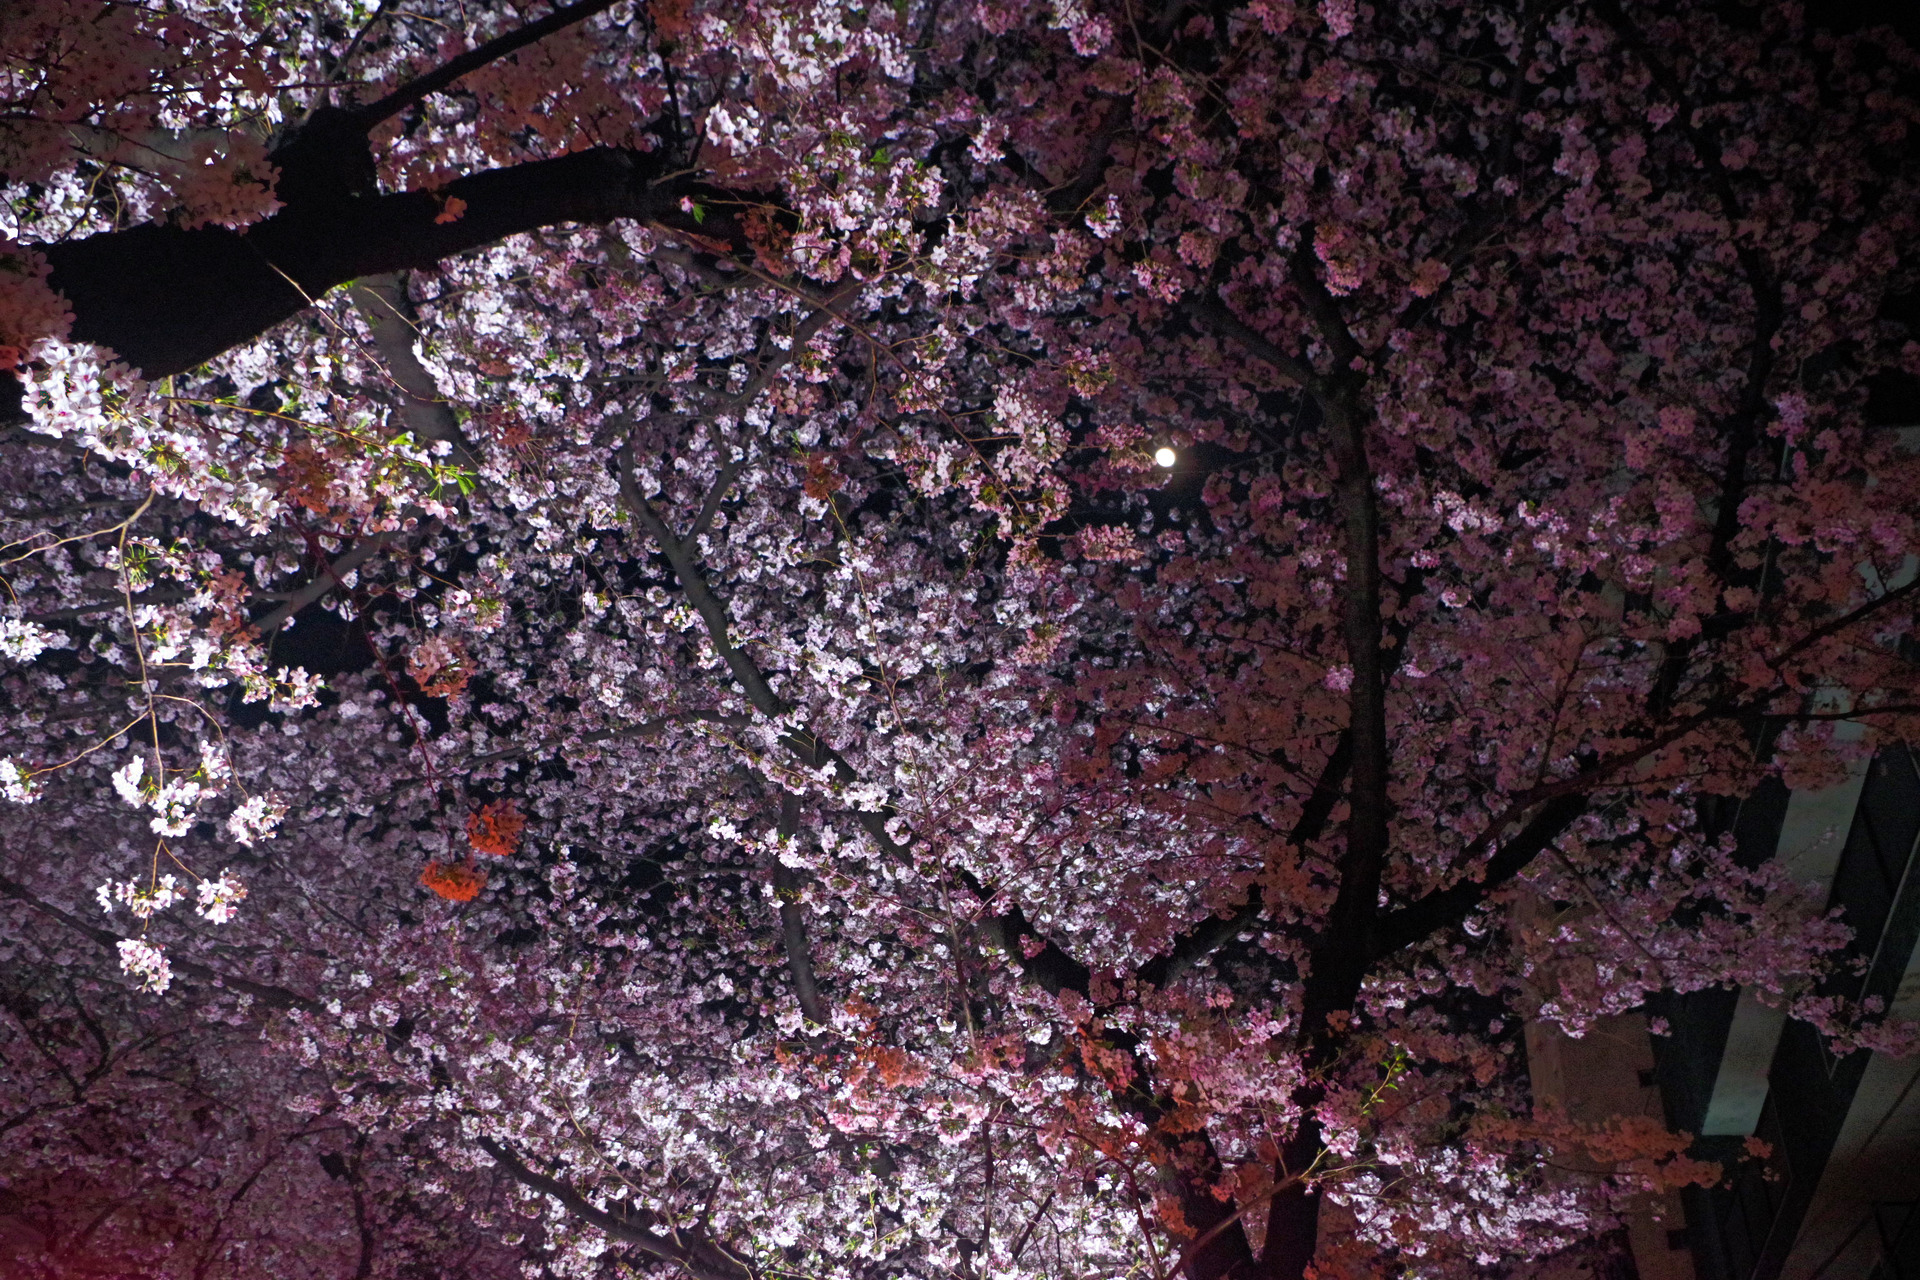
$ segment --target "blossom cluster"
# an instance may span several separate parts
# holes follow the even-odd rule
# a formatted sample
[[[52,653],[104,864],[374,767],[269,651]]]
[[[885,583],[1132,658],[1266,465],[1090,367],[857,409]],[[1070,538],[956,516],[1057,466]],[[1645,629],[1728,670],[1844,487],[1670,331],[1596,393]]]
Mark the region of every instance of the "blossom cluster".
[[[1726,822],[1732,797],[1834,784],[1919,739],[1910,561],[1920,550],[1920,463],[1874,397],[1920,371],[1920,343],[1895,300],[1920,280],[1907,98],[1880,55],[1770,10],[1747,32],[1702,6],[1619,8],[1689,60],[1649,66],[1643,41],[1584,8],[1533,21],[1456,1],[1277,3],[1160,19],[1101,0],[961,4],[705,0],[605,7],[415,103],[368,138],[381,197],[419,213],[419,245],[509,223],[469,175],[606,155],[662,176],[636,218],[582,199],[540,226],[349,284],[190,371],[148,380],[68,318],[40,260],[161,212],[140,234],[214,236],[274,213],[274,146],[355,93],[363,103],[515,27],[518,10],[423,0],[401,13],[328,0],[295,18],[231,0],[143,8],[42,0],[0,34],[0,144],[16,241],[1,248],[0,370],[19,370],[24,429],[0,437],[7,607],[0,615],[0,837],[11,851],[0,958],[21,971],[20,1032],[67,1055],[0,1109],[37,1117],[69,1077],[153,1120],[146,1136],[30,1129],[14,1149],[53,1218],[60,1160],[128,1205],[223,1204],[158,1263],[133,1226],[102,1226],[99,1271],[251,1275],[237,1239],[348,1274],[600,1275],[617,1246],[549,1178],[660,1242],[635,1273],[1122,1275],[1186,1257],[1195,1280],[1285,1255],[1290,1210],[1315,1206],[1319,1275],[1450,1279],[1573,1262],[1637,1194],[1710,1177],[1660,1125],[1575,1125],[1534,1106],[1524,1046],[1530,1024],[1581,1034],[1661,993],[1739,984],[1849,1047],[1910,1048],[1903,1012],[1835,995],[1849,924]],[[1322,1008],[1349,873],[1386,948]],[[132,1047],[167,1019],[174,1072],[88,1045],[87,1018]],[[62,921],[87,896],[141,933],[103,948]]]

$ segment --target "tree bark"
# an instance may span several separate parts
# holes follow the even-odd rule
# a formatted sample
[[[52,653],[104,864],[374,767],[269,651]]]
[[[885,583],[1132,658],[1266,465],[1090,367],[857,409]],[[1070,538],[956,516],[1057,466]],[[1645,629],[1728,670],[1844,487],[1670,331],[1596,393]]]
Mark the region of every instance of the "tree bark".
[[[430,267],[446,258],[497,242],[511,235],[562,223],[604,223],[617,218],[690,223],[678,202],[699,187],[689,179],[665,180],[670,165],[664,154],[598,148],[553,159],[490,170],[456,180],[440,190],[328,198],[320,193],[242,231],[151,224],[46,247],[53,285],[73,304],[73,339],[102,345],[150,379],[184,372],[294,316],[331,289],[364,276]],[[710,239],[726,232],[704,225],[701,234]]]

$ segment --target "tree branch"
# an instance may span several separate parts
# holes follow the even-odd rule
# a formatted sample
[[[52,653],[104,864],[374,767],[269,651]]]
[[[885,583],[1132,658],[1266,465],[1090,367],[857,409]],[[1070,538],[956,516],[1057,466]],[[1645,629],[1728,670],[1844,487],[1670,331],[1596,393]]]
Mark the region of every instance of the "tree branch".
[[[1316,372],[1305,363],[1287,355],[1237,317],[1215,293],[1191,295],[1185,306],[1189,314],[1220,336],[1232,339],[1257,358],[1267,363],[1288,380],[1303,388],[1313,386],[1317,380]]]
[[[827,1027],[830,1023],[828,1012],[820,993],[811,957],[803,910],[798,899],[803,885],[799,876],[776,856],[772,870],[775,893],[778,899],[784,949],[798,1002],[805,1017],[816,1026]],[[800,797],[791,791],[783,793],[777,832],[783,845],[797,835]]]
[[[546,17],[486,42],[409,81],[372,103],[352,110],[349,119],[363,134],[386,120],[451,85],[466,75],[586,18],[613,7],[620,0],[579,0],[552,12]]]
[[[526,1165],[510,1147],[484,1135],[476,1142],[500,1167],[523,1186],[554,1199],[581,1220],[645,1254],[683,1269],[694,1280],[757,1280],[759,1272],[716,1245],[697,1238],[693,1244],[680,1243],[682,1238],[693,1233],[673,1230],[657,1235],[651,1228],[666,1223],[655,1213],[623,1205],[618,1213],[599,1208],[568,1182],[537,1172]]]
[[[963,884],[992,912],[979,925],[982,935],[1007,954],[1024,978],[1056,997],[1063,991],[1072,991],[1084,997],[1090,994],[1092,971],[1032,928],[1018,904],[1008,903],[998,910],[993,910],[996,897],[971,872],[961,867],[958,874]],[[1029,956],[1023,943],[1031,943],[1034,953]]]
[[[602,729],[579,735],[577,741],[584,746],[622,738],[650,736],[675,723],[708,722],[736,729],[746,728],[751,718],[744,715],[730,715],[708,710],[700,710],[665,715],[617,729]],[[532,743],[508,748],[467,759],[466,766],[470,767],[505,759],[523,758],[537,751],[562,745],[566,738],[542,743]]]
[[[1364,435],[1369,411],[1357,370],[1348,367],[1362,352],[1311,264],[1311,228],[1303,232],[1292,265],[1294,285],[1337,363],[1332,377],[1309,384],[1325,415],[1335,466],[1335,489],[1345,533],[1346,573],[1341,587],[1343,632],[1350,664],[1349,729],[1352,753],[1349,819],[1337,893],[1313,961],[1305,995],[1303,1033],[1316,1035],[1323,1014],[1348,1006],[1362,979],[1388,849],[1389,757],[1385,710],[1387,675],[1381,605],[1384,582],[1379,566],[1379,518]]]
[[[817,302],[814,309],[793,330],[784,349],[778,348],[766,355],[742,389],[730,397],[720,413],[741,416],[765,390],[777,373],[818,334],[829,321],[840,319],[836,308],[855,297],[865,284],[855,278],[844,282],[831,294]],[[689,539],[696,539],[708,529],[746,461],[744,449],[741,458],[723,463],[688,535]]]
[[[45,247],[52,270],[49,282],[73,304],[73,339],[104,345],[150,379],[184,372],[286,320],[337,285],[380,273],[429,267],[443,259],[536,228],[563,223],[601,224],[620,218],[693,225],[678,206],[682,195],[712,193],[685,174],[669,179],[671,161],[662,153],[596,147],[557,158],[486,171],[456,179],[441,189],[384,195],[333,193],[320,181],[276,215],[241,231],[150,224]],[[705,239],[745,240],[727,207],[714,207],[698,230]],[[442,218],[455,197],[466,205],[453,221]]]
[[[363,538],[322,569],[312,581],[292,592],[285,601],[253,624],[263,635],[271,636],[296,614],[343,583],[344,578],[368,560],[383,551],[396,540],[393,532],[381,532]]]
[[[683,591],[700,616],[712,644],[754,708],[769,719],[777,719],[789,709],[754,662],[732,642],[730,617],[726,608],[711,589],[695,561],[689,546],[677,538],[634,485],[631,441],[623,443],[617,455],[618,479],[624,504],[637,523],[655,540],[680,582]]]
[[[319,1002],[283,988],[220,972],[190,959],[168,956],[172,970],[211,984],[242,992],[275,1009],[297,1009],[310,1013],[322,1012]],[[62,909],[44,901],[26,887],[0,875],[0,893],[12,898],[108,948],[116,948],[124,938],[117,933],[92,925]]]
[[[1335,900],[1310,951],[1297,1037],[1308,1079],[1293,1092],[1302,1117],[1279,1154],[1277,1181],[1315,1166],[1323,1151],[1323,1131],[1316,1110],[1324,1091],[1312,1073],[1337,1054],[1342,1036],[1330,1016],[1352,1007],[1372,961],[1371,946],[1389,844],[1389,750],[1384,709],[1388,667],[1383,651],[1378,512],[1364,434],[1370,411],[1364,393],[1363,352],[1313,268],[1313,228],[1306,227],[1290,265],[1295,288],[1333,358],[1332,374],[1307,383],[1325,417],[1335,468],[1334,489],[1345,532],[1346,574],[1341,586],[1342,624],[1351,670],[1349,722],[1353,756],[1346,837]],[[1321,1191],[1301,1177],[1271,1202],[1261,1267],[1269,1276],[1290,1279],[1307,1273],[1317,1248]]]
[[[1195,966],[1231,938],[1255,924],[1265,904],[1257,885],[1245,903],[1229,917],[1211,916],[1177,939],[1168,951],[1138,969],[1139,980],[1163,987]],[[1342,791],[1352,760],[1350,732],[1342,732],[1287,839],[1290,846],[1301,848],[1322,834]]]
[[[1738,234],[1744,214],[1716,139],[1700,124],[1677,76],[1648,46],[1618,0],[1594,0],[1594,11],[1612,28],[1617,38],[1647,69],[1654,82],[1672,99],[1680,125],[1706,177],[1727,229],[1728,240],[1754,299],[1753,333],[1739,405],[1721,423],[1725,444],[1721,481],[1707,563],[1711,572],[1728,583],[1753,582],[1756,572],[1735,575],[1732,545],[1741,528],[1739,511],[1747,486],[1747,466],[1767,404],[1766,385],[1777,360],[1773,341],[1785,318],[1783,294],[1756,245]],[[1655,710],[1664,710],[1678,694],[1690,658],[1702,639],[1736,628],[1739,614],[1723,605],[1699,632],[1672,645],[1657,678],[1650,699]]]
[[[772,720],[790,710],[751,658],[731,642],[728,611],[708,585],[688,545],[678,540],[633,484],[631,444],[623,444],[618,460],[622,499],[638,523],[655,539],[704,623],[711,642],[755,707]],[[1086,996],[1091,990],[1091,970],[1032,929],[1016,903],[988,915],[977,927],[1006,952],[1025,978],[1056,996],[1067,989]],[[1183,1167],[1169,1157],[1158,1165],[1160,1180],[1178,1197],[1189,1222],[1200,1232],[1210,1231],[1231,1213],[1210,1189],[1224,1169],[1209,1138],[1203,1133],[1196,1139],[1198,1168]],[[1220,1280],[1249,1274],[1254,1259],[1244,1231],[1236,1221],[1212,1236],[1188,1264],[1192,1280]],[[1108,1042],[1128,1055],[1134,1066],[1134,1086],[1116,1092],[1120,1104],[1151,1126],[1171,1107],[1170,1100],[1156,1094],[1134,1038],[1123,1032],[1109,1032]],[[788,731],[782,741],[809,768],[830,761],[842,782],[858,781],[858,772],[810,731]],[[897,856],[904,851],[886,830],[886,813],[858,811],[854,817],[883,850]],[[995,896],[971,873],[962,868],[958,878],[991,912]],[[1020,944],[1027,938],[1038,944],[1030,957]]]
[[[364,278],[351,285],[349,295],[369,326],[378,356],[391,383],[401,394],[401,412],[412,435],[421,441],[446,441],[452,448],[452,459],[463,468],[477,472],[478,460],[464,435],[452,407],[413,348],[419,329],[402,272],[386,272]]]
[[[1383,916],[1376,923],[1371,956],[1376,960],[1422,940],[1439,930],[1461,922],[1500,888],[1515,878],[1555,841],[1588,808],[1588,795],[1581,793],[1556,797],[1546,802],[1535,815],[1512,839],[1504,841],[1477,877],[1464,879]]]

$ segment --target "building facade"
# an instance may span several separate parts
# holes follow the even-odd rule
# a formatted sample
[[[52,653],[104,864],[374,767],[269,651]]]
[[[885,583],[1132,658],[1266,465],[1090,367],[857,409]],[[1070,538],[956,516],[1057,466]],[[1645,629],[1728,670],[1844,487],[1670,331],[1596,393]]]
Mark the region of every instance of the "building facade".
[[[1660,999],[1649,1011],[1668,1020],[1671,1034],[1651,1038],[1652,1074],[1669,1127],[1700,1135],[1699,1153],[1737,1162],[1750,1135],[1764,1139],[1773,1153],[1763,1165],[1748,1160],[1732,1180],[1714,1188],[1691,1188],[1682,1196],[1685,1224],[1668,1237],[1673,1252],[1685,1252],[1698,1280],[1920,1280],[1920,1058],[1894,1058],[1864,1050],[1836,1057],[1815,1031],[1740,991],[1714,990]],[[1842,784],[1819,792],[1791,793],[1777,785],[1762,788],[1726,816],[1743,860],[1780,859],[1799,882],[1818,882],[1855,932],[1853,961],[1827,980],[1821,993],[1882,1002],[1895,1017],[1920,1018],[1920,870],[1915,855],[1920,833],[1920,769],[1910,748],[1896,744],[1881,750]],[[1643,1231],[1633,1250],[1644,1276],[1677,1274]]]

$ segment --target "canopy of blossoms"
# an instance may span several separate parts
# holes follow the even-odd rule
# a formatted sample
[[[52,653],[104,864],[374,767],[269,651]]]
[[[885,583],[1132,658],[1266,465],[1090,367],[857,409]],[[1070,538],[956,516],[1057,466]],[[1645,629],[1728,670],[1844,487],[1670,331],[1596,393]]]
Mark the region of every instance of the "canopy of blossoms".
[[[1657,993],[1740,984],[1853,1048],[1903,1051],[1912,1033],[1836,993],[1854,960],[1846,920],[1730,837],[1730,804],[1768,780],[1816,788],[1919,727],[1920,459],[1900,429],[1920,370],[1916,58],[1891,31],[1826,32],[1813,8],[1575,0],[1162,0],[504,0],[500,3],[24,0],[0,12],[0,1271],[38,1276],[1110,1277],[1481,1277],[1582,1256],[1641,1196],[1726,1174],[1656,1127],[1575,1125],[1530,1097],[1521,1028],[1540,1020],[1576,1033]]]

